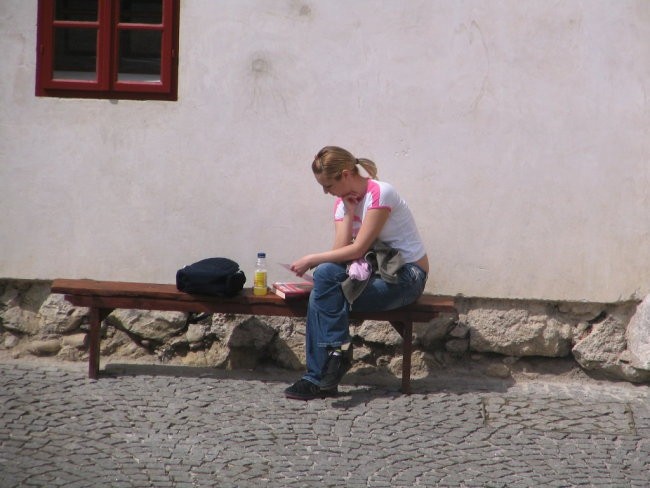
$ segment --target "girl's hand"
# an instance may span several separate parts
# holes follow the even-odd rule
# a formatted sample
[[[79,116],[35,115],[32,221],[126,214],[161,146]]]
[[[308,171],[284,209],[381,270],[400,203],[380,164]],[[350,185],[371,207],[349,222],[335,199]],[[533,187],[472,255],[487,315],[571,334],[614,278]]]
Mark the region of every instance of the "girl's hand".
[[[352,193],[347,195],[342,198],[347,212],[353,215],[356,208],[360,201],[359,197],[356,193]]]
[[[306,255],[291,264],[290,268],[298,277],[302,277],[307,271],[316,265],[313,258],[313,255]]]

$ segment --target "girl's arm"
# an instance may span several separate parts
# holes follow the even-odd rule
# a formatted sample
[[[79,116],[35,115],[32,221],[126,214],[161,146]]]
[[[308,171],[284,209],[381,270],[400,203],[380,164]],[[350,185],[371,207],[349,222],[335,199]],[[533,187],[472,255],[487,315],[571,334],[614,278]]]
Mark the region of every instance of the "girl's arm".
[[[345,214],[343,219],[334,223],[335,229],[335,234],[334,243],[332,249],[334,250],[350,244],[353,242],[353,227],[354,211],[349,211]]]
[[[330,251],[315,254],[311,254],[304,256],[292,264],[291,268],[298,276],[302,276],[307,270],[325,262],[345,262],[354,260],[364,256],[376,239],[387,220],[390,214],[390,210],[385,208],[369,209],[356,238],[353,242],[334,248]],[[339,238],[348,237],[346,236],[345,220],[337,223],[335,229],[335,245],[339,243]]]

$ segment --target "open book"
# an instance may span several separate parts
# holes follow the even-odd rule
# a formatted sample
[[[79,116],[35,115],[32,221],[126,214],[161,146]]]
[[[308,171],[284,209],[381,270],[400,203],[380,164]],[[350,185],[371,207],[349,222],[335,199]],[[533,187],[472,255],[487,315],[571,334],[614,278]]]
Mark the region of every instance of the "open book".
[[[286,300],[288,299],[307,298],[313,287],[313,282],[301,281],[303,282],[276,282],[272,284],[272,289],[275,294]]]

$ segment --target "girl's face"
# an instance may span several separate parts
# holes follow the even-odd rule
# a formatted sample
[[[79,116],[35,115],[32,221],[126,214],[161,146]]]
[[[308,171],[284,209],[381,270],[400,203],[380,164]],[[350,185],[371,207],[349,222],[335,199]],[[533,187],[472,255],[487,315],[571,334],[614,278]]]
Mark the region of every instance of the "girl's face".
[[[354,203],[358,202],[362,195],[358,194],[353,188],[353,179],[352,172],[348,170],[343,170],[340,179],[334,179],[325,177],[322,173],[319,175],[315,175],[317,182],[322,186],[324,193],[332,195]]]
[[[325,194],[330,194],[334,196],[344,198],[346,194],[350,191],[347,184],[348,176],[349,172],[345,169],[342,173],[341,178],[335,179],[328,178],[322,173],[318,175],[315,175],[316,180],[322,187]]]

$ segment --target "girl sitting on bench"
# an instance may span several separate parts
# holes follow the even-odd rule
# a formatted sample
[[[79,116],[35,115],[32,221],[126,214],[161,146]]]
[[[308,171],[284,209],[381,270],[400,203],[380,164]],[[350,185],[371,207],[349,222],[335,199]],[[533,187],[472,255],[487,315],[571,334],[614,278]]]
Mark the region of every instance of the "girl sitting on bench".
[[[429,270],[428,258],[410,209],[392,185],[377,180],[377,166],[369,159],[357,159],[346,149],[328,145],[319,151],[312,164],[313,174],[325,193],[336,197],[334,216],[334,244],[332,250],[303,256],[290,266],[299,277],[314,267],[314,286],[309,299],[306,327],[306,355],[307,371],[301,379],[285,390],[286,398],[305,400],[335,396],[338,392],[338,384],[352,364],[348,317],[351,308],[360,312],[391,310],[414,302],[423,293]],[[358,169],[360,165],[369,176],[363,176]],[[369,269],[368,261],[375,265]]]

